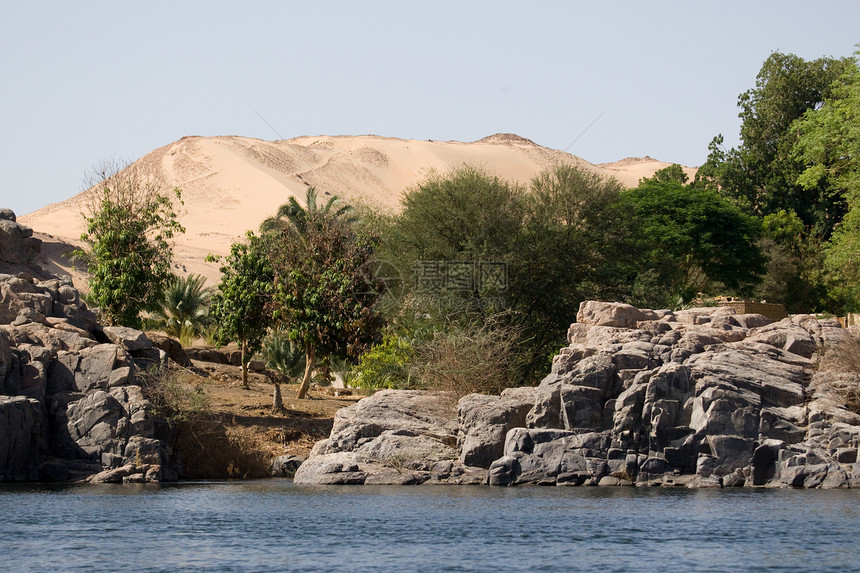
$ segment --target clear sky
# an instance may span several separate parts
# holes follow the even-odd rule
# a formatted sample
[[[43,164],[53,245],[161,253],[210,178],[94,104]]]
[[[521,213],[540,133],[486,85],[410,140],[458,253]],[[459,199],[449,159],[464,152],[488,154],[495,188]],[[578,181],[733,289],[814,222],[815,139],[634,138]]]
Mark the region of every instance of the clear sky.
[[[598,163],[644,155],[688,165],[703,163],[711,137],[722,132],[730,146],[738,143],[737,95],[752,86],[762,63],[772,51],[790,52],[806,58],[851,56],[860,38],[860,2],[779,0],[530,2],[396,1],[207,2],[3,1],[0,10],[0,205],[21,215],[80,192],[84,175],[93,165],[110,158],[132,160],[187,135],[239,135],[271,140],[306,135],[374,134],[404,138],[471,141],[499,132],[511,132]]]

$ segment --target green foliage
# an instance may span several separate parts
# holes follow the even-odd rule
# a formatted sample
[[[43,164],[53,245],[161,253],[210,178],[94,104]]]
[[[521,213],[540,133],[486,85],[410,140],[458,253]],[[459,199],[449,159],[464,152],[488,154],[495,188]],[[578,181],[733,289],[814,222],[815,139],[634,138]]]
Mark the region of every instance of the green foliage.
[[[794,148],[795,154],[807,167],[799,176],[798,183],[805,189],[822,189],[826,196],[844,198],[848,209],[843,219],[839,221],[825,249],[825,266],[831,288],[834,309],[853,311],[860,309],[860,70],[856,62],[851,62],[831,87],[831,96],[820,109],[809,110],[791,126],[799,135]]]
[[[303,374],[305,367],[305,355],[304,350],[293,343],[287,334],[279,330],[273,330],[264,338],[262,346],[262,354],[266,362],[267,367],[278,371],[292,379],[298,378]]]
[[[655,172],[652,178],[653,179],[659,182],[673,182],[681,184],[687,184],[688,180],[688,176],[684,171],[682,166],[678,164],[673,164],[670,166],[659,170]]]
[[[756,87],[739,95],[742,145],[736,149],[726,150],[722,147],[723,137],[718,135],[712,142],[708,159],[697,175],[698,181],[714,183],[720,191],[761,215],[777,212],[781,209],[795,211],[808,230],[826,238],[844,212],[844,205],[838,196],[821,187],[805,188],[796,183],[803,166],[792,151],[797,135],[791,124],[809,110],[817,109],[830,96],[833,82],[848,65],[850,60],[823,58],[808,62],[794,55],[775,52],[764,62],[756,80]]]
[[[274,271],[269,261],[261,238],[248,231],[245,242],[232,244],[230,253],[221,269],[222,277],[217,292],[212,298],[210,313],[217,326],[215,338],[220,345],[233,340],[239,342],[242,350],[243,382],[247,387],[247,363],[253,354],[259,350],[264,336],[272,323],[271,301],[273,292]]]
[[[116,172],[102,171],[96,184],[88,197],[89,202],[84,211],[87,231],[80,237],[89,247],[74,251],[73,256],[87,266],[90,293],[88,300],[98,308],[102,319],[109,324],[141,328],[141,313],[157,311],[164,291],[174,278],[171,268],[172,256],[172,239],[185,229],[179,224],[175,203],[181,204],[181,191],[175,188],[172,193],[164,192],[159,181],[148,176],[132,165]]]
[[[201,275],[192,274],[185,277],[178,277],[165,289],[160,308],[148,322],[147,327],[164,331],[167,335],[178,339],[185,345],[190,345],[196,337],[203,336],[212,322],[209,312],[208,304],[213,289],[205,287],[205,278]]]
[[[755,243],[761,231],[759,221],[743,212],[713,191],[686,186],[675,182],[646,179],[635,189],[628,191],[624,196],[624,201],[631,206],[650,268],[668,279],[669,292],[688,301],[714,281],[731,289],[743,292],[759,281],[764,269],[765,260]]]
[[[344,203],[336,196],[331,196],[325,204],[318,204],[318,195],[314,187],[308,187],[306,194],[306,206],[302,207],[295,197],[290,197],[288,202],[280,206],[275,216],[267,218],[261,225],[261,233],[276,232],[285,225],[292,227],[297,232],[299,237],[303,237],[306,233],[310,219],[316,217],[339,219],[347,223],[353,223],[357,220],[354,215],[352,206]]]
[[[291,340],[306,351],[306,368],[298,398],[303,398],[309,386],[311,373],[317,354],[357,357],[376,340],[384,318],[372,308],[384,286],[364,271],[372,257],[378,238],[367,232],[358,232],[351,219],[345,216],[349,211],[344,207],[334,210],[338,198],[333,198],[321,209],[316,203],[315,196],[309,189],[306,208],[300,213],[288,207],[282,208],[285,215],[264,226],[266,250],[275,273],[274,318],[287,332]]]
[[[614,297],[625,291],[631,263],[626,255],[629,226],[623,213],[625,206],[618,201],[622,190],[618,182],[606,180],[591,172],[571,166],[559,166],[533,179],[530,192],[466,165],[446,174],[434,173],[404,195],[402,213],[395,218],[386,236],[383,257],[396,262],[405,275],[414,272],[405,297],[412,310],[441,325],[456,323],[462,326],[475,319],[484,319],[502,313],[500,320],[515,328],[521,337],[513,362],[522,380],[536,381],[546,367],[545,356],[563,344],[565,331],[574,319],[580,302],[589,297]],[[445,288],[452,269],[464,268],[475,272],[467,288]],[[504,269],[504,284],[480,280],[483,267],[491,265]],[[436,277],[425,281],[424,266],[434,267]]]
[[[384,337],[382,342],[374,346],[361,357],[359,364],[356,368],[352,383],[358,387],[368,389],[391,388],[407,388],[411,386],[410,366],[413,355],[413,348],[411,343],[407,338],[389,334]]]

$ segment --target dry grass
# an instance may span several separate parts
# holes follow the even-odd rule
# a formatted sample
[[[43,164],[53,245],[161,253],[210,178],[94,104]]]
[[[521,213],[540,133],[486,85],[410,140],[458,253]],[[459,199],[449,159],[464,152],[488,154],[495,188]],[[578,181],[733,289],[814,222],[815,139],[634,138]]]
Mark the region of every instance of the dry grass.
[[[284,408],[276,413],[272,408],[273,385],[269,377],[260,373],[250,373],[248,390],[242,387],[240,367],[194,361],[194,369],[185,369],[173,364],[167,381],[153,386],[154,380],[149,381],[148,396],[158,404],[173,404],[172,410],[181,416],[173,418],[171,449],[181,463],[181,479],[237,479],[266,477],[270,475],[270,464],[275,457],[285,454],[307,456],[314,444],[330,434],[335,411],[356,402],[357,396],[334,397],[322,389],[311,390],[309,399],[295,400],[298,384],[282,384]],[[161,416],[168,411],[163,405],[154,407]]]

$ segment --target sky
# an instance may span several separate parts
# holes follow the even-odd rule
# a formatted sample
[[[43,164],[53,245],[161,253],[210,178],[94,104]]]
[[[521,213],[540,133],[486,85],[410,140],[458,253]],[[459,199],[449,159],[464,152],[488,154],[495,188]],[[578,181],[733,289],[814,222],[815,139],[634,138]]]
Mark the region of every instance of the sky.
[[[753,86],[762,62],[775,50],[807,58],[851,56],[860,40],[860,2],[783,0],[527,2],[278,1],[18,2],[3,0],[0,14],[0,205],[22,215],[81,192],[86,174],[105,160],[131,161],[187,135],[237,135],[273,140],[309,135],[377,135],[413,139],[473,141],[498,132],[516,133],[546,147],[565,150],[596,164],[643,155],[691,166],[704,162],[711,139],[722,132],[729,147],[738,144],[737,95]]]

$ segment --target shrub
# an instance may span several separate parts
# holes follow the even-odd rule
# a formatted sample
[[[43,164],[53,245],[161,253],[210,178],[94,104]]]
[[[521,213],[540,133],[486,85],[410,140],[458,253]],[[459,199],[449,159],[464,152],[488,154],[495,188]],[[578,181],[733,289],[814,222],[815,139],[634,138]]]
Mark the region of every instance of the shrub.
[[[409,340],[389,333],[383,338],[383,342],[373,347],[362,356],[351,382],[358,387],[368,389],[393,388],[405,388],[411,386],[410,364],[413,354],[413,346]]]
[[[208,408],[208,402],[207,397],[200,388],[192,385],[185,380],[187,373],[181,370],[175,372],[154,368],[138,375],[143,391],[150,403],[150,410],[153,414],[166,420],[173,429],[188,423],[192,423],[204,415]]]
[[[411,371],[422,386],[451,393],[457,398],[473,393],[499,394],[502,390],[513,385],[516,378],[514,359],[521,335],[515,327],[503,324],[498,316],[482,322],[463,325],[453,325],[448,329],[436,332],[430,339],[417,345]]]

